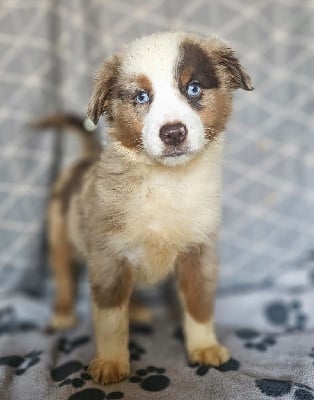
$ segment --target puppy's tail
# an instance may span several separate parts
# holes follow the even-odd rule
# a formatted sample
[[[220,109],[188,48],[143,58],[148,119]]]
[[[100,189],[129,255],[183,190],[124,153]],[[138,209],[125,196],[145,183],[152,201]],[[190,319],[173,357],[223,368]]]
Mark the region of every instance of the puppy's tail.
[[[49,115],[31,123],[31,127],[37,130],[43,129],[54,128],[62,128],[71,130],[78,135],[81,141],[83,150],[83,157],[96,157],[100,154],[102,147],[99,141],[96,136],[96,127],[92,124],[90,120],[74,114],[66,113],[56,113],[58,114]]]

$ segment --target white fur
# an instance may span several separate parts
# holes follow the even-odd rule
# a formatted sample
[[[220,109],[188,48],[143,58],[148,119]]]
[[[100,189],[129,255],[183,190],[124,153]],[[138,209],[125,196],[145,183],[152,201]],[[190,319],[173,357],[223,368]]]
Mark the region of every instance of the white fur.
[[[97,355],[100,357],[104,357],[108,360],[117,360],[122,359],[128,361],[127,343],[128,341],[128,303],[121,305],[123,306],[110,309],[100,309],[92,300],[93,315],[95,326],[95,336],[97,347]]]
[[[177,32],[175,33],[165,33],[152,35],[141,39],[134,42],[128,50],[124,64],[125,72],[138,75],[143,74],[151,81],[153,88],[153,100],[144,121],[144,126],[142,130],[142,141],[144,148],[149,156],[160,161],[164,164],[171,166],[182,164],[189,160],[193,155],[201,150],[205,143],[205,133],[202,122],[197,112],[191,108],[187,101],[179,91],[178,84],[175,79],[175,72],[179,58],[179,48],[182,38],[182,33]],[[186,142],[188,154],[175,157],[163,157],[163,153],[165,146],[159,136],[160,128],[164,125],[173,123],[180,122],[186,126],[188,132]]]
[[[184,166],[173,169],[153,166],[149,166],[143,182],[140,188],[134,192],[130,199],[124,206],[125,218],[127,225],[125,230],[121,233],[113,234],[110,239],[110,244],[120,256],[127,257],[137,270],[139,281],[155,282],[165,277],[173,268],[174,262],[179,252],[185,250],[193,243],[198,244],[207,242],[210,234],[216,232],[220,222],[221,192],[221,162],[223,143],[223,139],[221,135],[218,140],[214,142],[197,158]],[[136,210],[140,210],[140,219],[138,215]]]
[[[198,322],[194,319],[192,317],[186,309],[184,315],[184,327],[186,342],[187,349],[189,353],[191,353],[196,350],[213,346],[217,344],[217,340],[215,332],[214,321],[212,317],[207,321],[202,323]]]
[[[164,158],[164,163],[168,165],[177,165],[185,162],[195,153],[200,151],[203,147],[205,143],[205,134],[202,122],[198,114],[191,107],[179,92],[179,89],[171,86],[169,81],[169,86],[164,87],[158,86],[153,79],[152,81],[155,92],[154,100],[148,113],[145,119],[142,134],[142,139],[144,147],[149,155],[154,158],[161,158],[165,146],[159,137],[159,131],[162,126],[170,123],[179,122],[183,123],[186,127],[188,132],[186,142],[187,149],[190,154],[177,157]]]

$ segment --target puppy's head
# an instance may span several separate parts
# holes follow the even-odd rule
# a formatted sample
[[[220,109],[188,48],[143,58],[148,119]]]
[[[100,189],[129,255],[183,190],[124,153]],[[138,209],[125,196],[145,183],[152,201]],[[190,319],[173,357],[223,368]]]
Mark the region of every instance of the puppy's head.
[[[144,154],[151,160],[170,166],[184,164],[204,149],[224,128],[231,109],[232,92],[236,89],[253,90],[251,80],[238,61],[233,50],[221,40],[215,37],[205,39],[181,32],[166,32],[144,37],[131,43],[124,51],[105,61],[96,78],[95,90],[88,107],[88,114],[95,124],[104,112],[110,124],[110,133],[113,138],[132,151]]]

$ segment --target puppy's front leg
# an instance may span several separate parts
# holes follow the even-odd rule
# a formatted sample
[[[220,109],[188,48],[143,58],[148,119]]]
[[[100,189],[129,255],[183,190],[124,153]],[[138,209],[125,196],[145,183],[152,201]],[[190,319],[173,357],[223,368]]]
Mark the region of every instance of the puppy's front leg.
[[[217,261],[217,257],[215,249],[208,246],[199,246],[201,247],[191,249],[188,253],[180,255],[177,266],[177,273],[180,295],[182,301],[184,317],[184,327],[186,344],[188,355],[190,361],[209,365],[218,366],[227,361],[230,357],[228,349],[220,345],[216,339],[214,323],[214,300],[218,265]]]
[[[129,326],[129,302],[133,285],[133,280],[131,268],[124,260],[115,267],[115,276],[104,276],[104,280],[99,280],[99,276],[91,277],[92,302],[97,355],[89,364],[88,372],[96,383],[104,384],[108,384],[120,381],[129,375],[129,352],[128,348]]]

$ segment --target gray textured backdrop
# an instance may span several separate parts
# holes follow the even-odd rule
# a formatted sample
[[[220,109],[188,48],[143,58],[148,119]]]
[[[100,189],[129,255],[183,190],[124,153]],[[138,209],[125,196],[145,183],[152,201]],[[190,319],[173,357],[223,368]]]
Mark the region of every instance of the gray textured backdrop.
[[[205,34],[216,33],[230,41],[237,50],[243,63],[252,76],[256,89],[253,93],[240,92],[236,94],[234,112],[226,137],[224,200],[224,217],[221,241],[221,288],[234,286],[272,282],[301,269],[308,275],[314,267],[314,150],[313,131],[314,87],[313,82],[314,60],[314,2],[310,0],[224,0],[220,1],[198,0],[188,1],[84,0],[1,0],[0,11],[0,291],[24,285],[35,288],[42,268],[44,209],[55,157],[56,139],[51,132],[40,135],[29,132],[24,126],[36,117],[61,109],[84,112],[91,92],[92,76],[103,58],[134,37],[156,31],[179,28]]]

